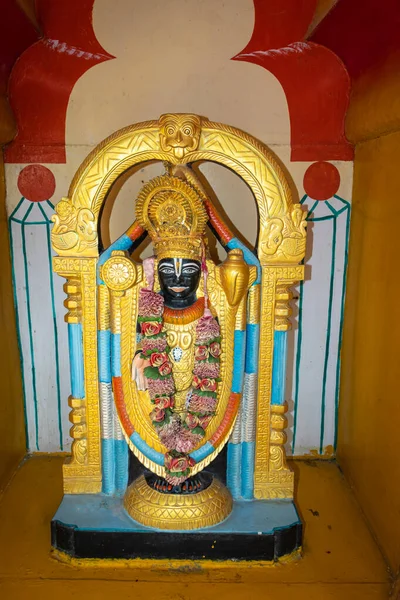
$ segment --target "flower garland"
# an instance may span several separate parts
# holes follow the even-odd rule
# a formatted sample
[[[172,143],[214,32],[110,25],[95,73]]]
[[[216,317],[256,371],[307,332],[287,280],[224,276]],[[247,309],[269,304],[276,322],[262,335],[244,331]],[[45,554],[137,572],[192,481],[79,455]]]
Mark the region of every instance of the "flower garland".
[[[150,414],[151,419],[161,441],[169,450],[165,455],[166,480],[173,485],[177,485],[187,479],[195,462],[189,454],[205,436],[205,430],[215,413],[217,398],[217,385],[220,373],[220,356],[221,352],[219,324],[207,309],[196,325],[193,376],[191,389],[187,395],[185,411],[182,416],[174,411],[175,397],[176,390],[172,372],[172,364],[169,357],[170,349],[167,343],[166,332],[162,331],[163,327],[164,297],[148,289],[140,289],[138,319],[140,325],[142,338],[141,349],[141,357],[150,363],[144,370],[151,401],[154,407]]]

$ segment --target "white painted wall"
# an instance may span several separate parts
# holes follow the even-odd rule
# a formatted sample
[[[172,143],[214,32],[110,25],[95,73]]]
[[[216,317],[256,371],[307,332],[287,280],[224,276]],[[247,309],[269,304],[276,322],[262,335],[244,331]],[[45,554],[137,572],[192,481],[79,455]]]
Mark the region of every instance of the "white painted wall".
[[[96,0],[94,8],[94,29],[101,45],[117,58],[90,69],[77,83],[70,97],[66,122],[67,162],[63,165],[46,165],[54,173],[56,180],[55,202],[67,194],[70,181],[83,159],[106,136],[131,123],[157,118],[163,112],[192,112],[244,129],[266,143],[286,165],[297,187],[299,198],[303,197],[303,175],[310,162],[290,162],[290,124],[287,103],[283,89],[273,75],[258,66],[230,60],[249,41],[254,21],[253,1],[235,0],[235,9],[225,0],[148,0],[145,4],[128,0]],[[332,314],[324,400],[322,396],[332,255],[332,221],[316,221],[309,232],[307,280],[303,287],[302,340],[299,362],[301,374],[296,388],[297,324],[291,336],[288,373],[287,398],[291,410],[288,448],[291,452],[293,428],[296,420],[295,453],[302,454],[319,448],[323,403],[325,430],[321,448],[333,444],[335,412],[336,371],[346,224],[345,213],[338,217],[332,301]],[[38,288],[29,288],[35,366],[42,386],[34,401],[32,389],[30,356],[31,340],[28,322],[22,242],[20,224],[13,222],[13,253],[23,355],[29,441],[31,450],[55,451],[61,449],[58,423],[61,419],[61,437],[64,450],[69,446],[69,429],[67,399],[69,392],[67,343],[61,278],[54,279],[62,407],[59,416],[55,364],[54,327],[49,302],[50,295],[45,227],[33,226],[29,231],[28,257],[29,281],[41,283]],[[246,185],[228,170],[216,165],[203,165],[201,168],[233,223],[253,245],[256,237],[257,219],[255,203]],[[115,202],[109,225],[110,240],[116,239],[134,219],[134,201],[142,183],[160,172],[160,166],[154,165],[138,172],[123,185]],[[8,164],[6,170],[8,215],[11,215],[21,198],[17,185],[18,174],[24,165]],[[340,196],[347,201],[351,199],[352,163],[334,162],[341,175]],[[326,203],[319,203],[315,211],[316,216],[326,209]],[[298,412],[294,415],[293,400],[297,396]],[[39,416],[36,437],[35,413]],[[311,207],[313,202],[307,198],[304,203]]]

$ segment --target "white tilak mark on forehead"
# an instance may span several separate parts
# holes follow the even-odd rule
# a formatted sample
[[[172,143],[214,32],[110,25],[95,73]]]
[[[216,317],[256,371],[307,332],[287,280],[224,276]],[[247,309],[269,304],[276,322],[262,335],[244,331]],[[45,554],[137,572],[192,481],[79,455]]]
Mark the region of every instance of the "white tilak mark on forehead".
[[[182,267],[182,260],[179,258],[174,258],[174,265],[176,277],[180,278]]]

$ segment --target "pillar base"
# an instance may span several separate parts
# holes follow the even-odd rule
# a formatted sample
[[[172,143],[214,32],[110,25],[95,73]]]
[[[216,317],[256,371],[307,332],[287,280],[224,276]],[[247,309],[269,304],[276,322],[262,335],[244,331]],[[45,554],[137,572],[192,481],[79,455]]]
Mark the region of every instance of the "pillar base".
[[[52,522],[52,546],[62,554],[77,558],[131,559],[138,558],[199,560],[204,559],[224,560],[273,561],[291,553],[301,547],[302,526],[292,500],[234,501],[232,511],[224,521],[214,526],[195,530],[164,530],[148,527],[133,520],[124,509],[122,498],[110,497],[100,494],[65,495],[61,504]]]

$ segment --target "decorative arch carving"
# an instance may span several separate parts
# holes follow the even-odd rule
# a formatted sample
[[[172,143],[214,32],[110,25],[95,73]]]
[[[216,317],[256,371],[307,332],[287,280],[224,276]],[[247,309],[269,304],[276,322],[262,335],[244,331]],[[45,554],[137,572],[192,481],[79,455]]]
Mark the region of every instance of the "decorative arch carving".
[[[73,443],[71,460],[64,465],[64,490],[68,493],[95,493],[101,490],[102,482],[99,399],[99,369],[97,359],[98,325],[107,329],[108,323],[100,323],[102,317],[97,315],[97,292],[96,275],[99,253],[98,227],[101,210],[110,189],[120,175],[134,166],[149,161],[157,160],[179,165],[201,161],[211,161],[228,167],[246,182],[252,191],[257,204],[260,225],[257,252],[261,268],[261,282],[253,287],[249,299],[260,334],[258,356],[263,360],[257,379],[256,432],[254,470],[254,498],[293,497],[293,474],[286,466],[284,449],[286,424],[283,405],[271,406],[274,333],[290,329],[289,287],[303,278],[304,268],[300,263],[304,257],[306,240],[305,215],[300,205],[293,202],[290,187],[282,169],[267,147],[250,135],[230,126],[212,122],[196,115],[184,114],[161,115],[160,121],[149,121],[124,128],[107,138],[91,152],[77,172],[71,184],[68,197],[58,203],[53,217],[52,244],[58,255],[54,260],[54,271],[67,279],[65,287],[68,297],[64,304],[69,309],[65,319],[71,326],[70,349],[76,365],[84,364],[83,381],[77,381],[70,400]],[[108,312],[103,318],[109,320]]]
[[[305,247],[300,243],[293,243],[293,239],[304,240],[299,225],[298,205],[293,205],[291,191],[282,169],[270,151],[256,139],[236,128],[209,121],[196,115],[163,115],[159,121],[149,121],[126,127],[107,138],[91,152],[77,172],[70,186],[68,198],[63,198],[56,208],[56,214],[53,218],[55,225],[52,236],[53,244],[59,255],[97,257],[99,252],[97,234],[99,215],[107,194],[118,177],[133,166],[152,160],[167,161],[173,164],[182,164],[200,161],[211,161],[227,167],[239,175],[250,187],[257,203],[260,225],[258,252],[261,263],[278,262],[285,258],[297,263],[302,259]],[[166,135],[166,127],[175,128],[175,134]],[[189,135],[184,136],[182,128],[186,122]],[[289,244],[284,242],[285,237],[292,240]],[[295,208],[297,218],[293,218],[292,213]]]

